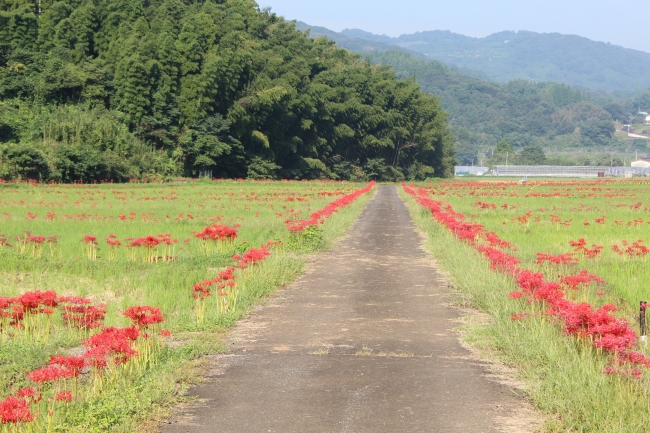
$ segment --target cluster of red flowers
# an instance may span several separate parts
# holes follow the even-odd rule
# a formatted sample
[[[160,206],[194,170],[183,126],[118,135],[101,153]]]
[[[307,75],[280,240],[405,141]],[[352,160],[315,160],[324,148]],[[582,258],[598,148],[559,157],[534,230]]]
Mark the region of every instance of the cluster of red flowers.
[[[227,287],[235,287],[235,282],[234,267],[230,267],[219,273],[217,278],[205,280],[193,286],[193,297],[196,299],[203,299],[209,297],[211,294],[211,290],[212,286],[215,286],[221,296],[225,296],[227,294],[225,291]]]
[[[193,233],[197,238],[205,240],[209,239],[215,241],[229,241],[231,242],[235,240],[237,236],[237,232],[236,228],[232,228],[225,225],[219,224],[213,224],[206,227],[199,233],[193,231]]]
[[[574,219],[562,220],[558,215],[550,214],[549,215],[552,223],[556,224],[556,228],[559,230],[560,226],[566,227],[570,227],[573,220]]]
[[[82,241],[88,244],[91,244],[96,245],[97,243],[97,239],[95,236],[89,235],[84,235]]]
[[[617,363],[628,363],[634,365],[642,365],[650,368],[650,360],[638,352],[632,350],[636,342],[637,335],[626,320],[617,318],[610,313],[617,308],[609,303],[596,310],[589,303],[575,303],[567,298],[561,284],[553,281],[548,281],[542,272],[535,272],[518,267],[519,260],[494,246],[487,246],[481,242],[486,230],[481,224],[466,224],[464,215],[456,213],[448,204],[444,209],[441,203],[427,198],[428,192],[422,189],[415,190],[403,184],[404,191],[411,196],[419,203],[430,210],[434,219],[446,227],[460,239],[466,242],[482,253],[490,263],[491,268],[508,274],[515,278],[522,292],[512,292],[510,298],[520,298],[525,296],[531,301],[545,302],[548,307],[546,313],[561,320],[566,333],[577,337],[588,337],[593,340],[594,346],[615,354]],[[594,281],[601,282],[603,280],[582,270],[578,275],[563,278],[563,284],[571,288]],[[514,315],[514,320],[526,317],[523,315]],[[577,242],[583,246],[585,242]]]
[[[643,246],[644,240],[639,240],[635,241],[630,244],[627,240],[623,240],[621,245],[616,244],[612,246],[612,251],[620,255],[627,255],[630,257],[643,257],[647,255],[650,251],[650,249],[644,245]]]
[[[172,239],[170,234],[169,233],[165,234],[159,234],[155,236],[149,235],[142,237],[134,239],[127,239],[131,241],[128,245],[130,247],[144,247],[150,249],[162,244],[169,246],[178,242],[178,239]]]
[[[135,326],[124,328],[118,328],[110,327],[102,329],[98,334],[93,335],[82,343],[88,348],[84,354],[83,359],[90,365],[96,368],[101,369],[107,367],[111,359],[115,365],[123,364],[139,354],[132,346],[132,342],[136,341],[140,335],[140,330]]]
[[[147,306],[133,306],[125,310],[123,314],[131,320],[134,326],[135,324],[142,329],[145,329],[152,325],[162,323],[164,319],[159,308]]]
[[[0,234],[0,248],[3,247],[12,247],[13,245],[9,243],[7,236],[4,234]]]
[[[516,221],[519,223],[523,225],[527,225],[532,215],[532,211],[528,211],[523,215],[512,219],[513,222]]]
[[[310,226],[315,226],[322,223],[326,219],[328,218],[340,208],[347,206],[356,200],[360,196],[370,191],[374,185],[375,181],[371,181],[367,186],[362,189],[357,190],[338,199],[330,203],[323,208],[311,214],[310,219],[288,220],[285,221],[287,229],[291,232],[301,232]]]
[[[251,248],[241,255],[237,254],[232,257],[237,261],[236,267],[229,267],[220,273],[216,278],[205,280],[193,286],[193,297],[196,299],[203,299],[211,295],[210,289],[215,286],[224,297],[226,293],[224,289],[235,286],[235,277],[234,272],[236,268],[242,269],[252,265],[265,259],[272,254],[268,247],[280,243],[275,241],[270,241],[258,248]]]
[[[488,203],[480,201],[476,201],[474,204],[477,208],[485,210],[489,210],[492,209],[496,210],[496,204],[492,203]],[[507,205],[505,205],[506,207],[507,210]]]
[[[238,267],[243,268],[255,264],[255,263],[263,260],[271,254],[269,250],[265,244],[259,248],[251,248],[241,256],[237,255],[233,256],[235,260],[239,260]]]
[[[26,293],[17,297],[11,298],[0,296],[0,332],[8,332],[7,325],[20,328],[24,327],[23,322],[27,315],[36,315],[41,314],[52,315],[59,302],[56,293],[52,291],[35,291]]]
[[[570,253],[555,255],[538,252],[537,254],[536,252],[537,258],[536,264],[543,264],[546,262],[554,264],[571,265],[577,264],[578,259]]]
[[[595,275],[591,274],[586,270],[581,270],[579,274],[571,276],[566,276],[561,279],[562,283],[568,287],[572,289],[577,290],[580,285],[588,285],[592,282],[600,283],[604,283],[604,280],[600,278]]]
[[[47,366],[37,369],[27,374],[30,380],[38,384],[42,384],[48,382],[54,382],[60,379],[65,379],[77,377],[85,365],[85,361],[84,357],[62,356],[58,355],[56,356],[51,356]]]
[[[111,364],[116,365],[124,364],[139,354],[132,345],[139,338],[148,338],[147,329],[164,321],[160,309],[148,306],[134,306],[125,310],[123,314],[132,321],[132,326],[124,328],[105,328],[82,342],[87,349],[82,356],[71,356],[53,355],[45,366],[26,373],[27,377],[36,384],[41,386],[46,383],[52,383],[77,378],[85,368],[103,369]],[[106,313],[104,305],[92,306],[90,300],[79,297],[58,297],[54,291],[36,291],[27,293],[15,298],[0,297],[0,313],[2,318],[11,320],[10,325],[19,326],[27,315],[44,314],[52,314],[54,308],[63,307],[63,321],[77,328],[87,329],[99,327]],[[14,424],[32,422],[35,416],[30,409],[31,404],[41,401],[41,392],[47,392],[44,387],[38,392],[33,388],[24,388],[0,402],[0,424]],[[73,397],[72,391],[62,390],[57,386],[57,391],[53,401],[71,402]],[[171,335],[168,331],[163,330],[159,333],[164,336]],[[0,331],[7,331],[0,327]]]
[[[92,329],[100,327],[106,315],[106,306],[100,303],[98,306],[92,305],[90,300],[80,297],[72,296],[70,297],[60,297],[59,301],[63,306],[64,313],[63,316],[64,322],[73,327],[80,329]]]
[[[24,328],[24,320],[29,316],[35,316],[41,314],[52,315],[58,307],[61,311],[63,322],[78,329],[90,329],[100,327],[106,315],[106,308],[104,304],[94,305],[87,298],[59,296],[53,291],[34,291],[25,293],[17,297],[11,298],[0,296],[0,332],[9,333],[8,326],[20,328]]]
[[[584,257],[589,259],[597,257],[603,250],[603,246],[592,244],[591,249],[586,247],[586,242],[584,238],[581,238],[576,241],[570,240],[569,243],[571,247],[573,247],[575,252],[583,255]]]
[[[21,397],[9,396],[4,401],[0,401],[0,424],[13,424],[31,422],[34,418],[34,414],[31,413],[29,406],[30,406],[30,402],[27,398],[28,396]]]
[[[119,240],[115,234],[111,234],[106,238],[105,239],[109,247],[118,247],[122,245],[120,240]]]

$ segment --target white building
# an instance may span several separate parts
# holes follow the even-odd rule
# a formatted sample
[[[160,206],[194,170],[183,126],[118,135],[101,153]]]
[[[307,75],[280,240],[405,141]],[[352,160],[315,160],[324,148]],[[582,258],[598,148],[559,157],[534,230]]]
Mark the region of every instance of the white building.
[[[631,167],[635,167],[650,168],[650,162],[648,161],[642,160],[639,160],[631,162]]]
[[[455,176],[466,176],[470,175],[475,176],[483,176],[489,169],[488,167],[472,166],[455,166]]]

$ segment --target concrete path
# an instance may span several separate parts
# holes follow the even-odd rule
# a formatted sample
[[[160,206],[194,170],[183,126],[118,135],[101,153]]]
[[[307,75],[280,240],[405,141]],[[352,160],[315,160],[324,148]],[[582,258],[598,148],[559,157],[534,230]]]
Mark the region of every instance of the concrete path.
[[[393,187],[380,187],[376,197],[367,207],[344,240],[331,252],[317,255],[311,270],[240,324],[232,335],[230,354],[212,357],[213,367],[205,384],[191,391],[203,401],[199,405],[188,408],[161,428],[164,433],[208,432],[357,433],[438,432],[442,433],[521,432],[530,431],[525,417],[529,407],[513,390],[493,379],[489,371],[459,344],[457,334],[452,330],[459,315],[456,309],[447,305],[447,289],[421,247],[421,243],[407,210]]]

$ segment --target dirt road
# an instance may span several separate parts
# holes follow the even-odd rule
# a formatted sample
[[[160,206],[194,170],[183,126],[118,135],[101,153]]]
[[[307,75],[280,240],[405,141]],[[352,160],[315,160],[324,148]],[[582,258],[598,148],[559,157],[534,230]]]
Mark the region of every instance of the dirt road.
[[[458,310],[449,306],[448,290],[425,253],[407,210],[393,187],[380,187],[376,197],[366,208],[345,239],[330,252],[317,255],[310,271],[241,323],[232,335],[230,354],[210,358],[213,365],[205,384],[192,390],[203,402],[183,411],[162,428],[163,433],[210,432],[276,432],[280,433],[337,432],[363,433],[434,432],[446,433],[525,432],[531,429],[527,419],[528,405],[515,391],[493,379],[485,365],[473,359],[461,345],[453,327],[457,326]]]

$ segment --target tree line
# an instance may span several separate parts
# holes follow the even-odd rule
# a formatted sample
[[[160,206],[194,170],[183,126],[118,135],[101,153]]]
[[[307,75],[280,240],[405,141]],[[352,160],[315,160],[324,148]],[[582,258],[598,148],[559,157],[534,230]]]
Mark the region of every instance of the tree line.
[[[310,39],[291,23],[248,0],[65,0],[0,0],[0,177],[68,181],[122,180],[145,177],[152,179],[208,174],[213,177],[366,179],[399,180],[452,175],[454,162],[454,141],[437,97],[423,92],[414,79],[398,79],[388,66],[374,65],[322,38]]]
[[[539,83],[525,80],[516,80],[502,84],[469,77],[436,61],[426,61],[398,51],[374,52],[366,56],[374,63],[392,66],[399,77],[414,77],[424,90],[440,95],[442,107],[449,113],[448,124],[456,139],[456,156],[461,164],[476,164],[494,151],[496,143],[503,139],[512,145],[517,152],[530,147],[521,161],[528,163],[539,161],[556,164],[584,164],[589,161],[576,161],[561,157],[546,161],[540,153],[542,148],[556,152],[585,151],[591,152],[637,150],[647,153],[648,149],[644,140],[627,143],[614,137],[615,123],[643,122],[638,113],[638,107],[650,107],[650,91],[640,92],[634,97],[620,99],[612,95],[595,93],[552,82]]]

